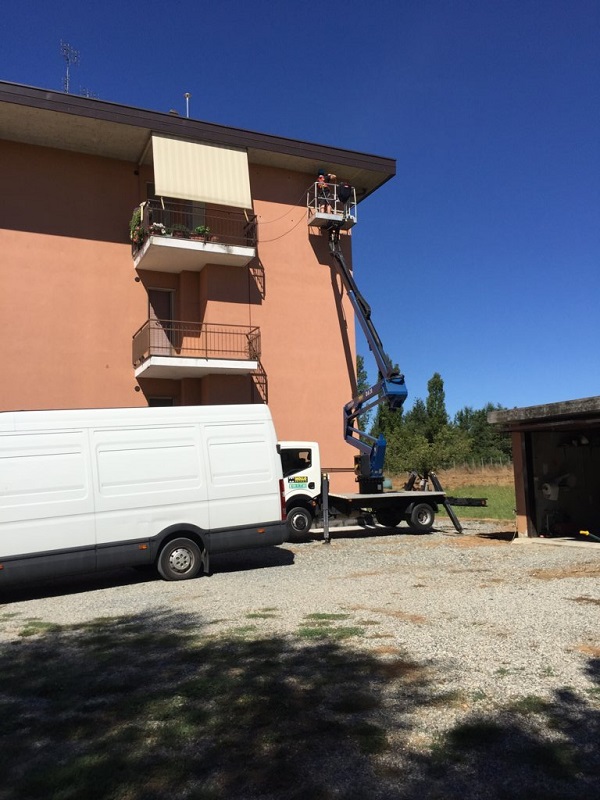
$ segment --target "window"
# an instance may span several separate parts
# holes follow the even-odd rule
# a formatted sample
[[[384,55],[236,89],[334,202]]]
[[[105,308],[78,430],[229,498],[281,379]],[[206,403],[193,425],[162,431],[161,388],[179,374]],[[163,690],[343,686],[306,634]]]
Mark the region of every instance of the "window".
[[[311,467],[312,463],[312,454],[311,450],[306,448],[300,449],[293,448],[287,449],[281,449],[281,458],[284,478],[288,476],[307,469]]]

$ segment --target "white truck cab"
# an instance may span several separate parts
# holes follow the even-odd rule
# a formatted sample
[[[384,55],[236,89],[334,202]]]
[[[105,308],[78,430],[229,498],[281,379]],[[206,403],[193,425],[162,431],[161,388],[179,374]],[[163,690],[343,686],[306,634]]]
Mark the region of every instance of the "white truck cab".
[[[317,442],[297,441],[280,441],[279,445],[283,471],[288,531],[292,536],[299,537],[306,535],[311,526],[321,494],[321,467],[319,446]]]

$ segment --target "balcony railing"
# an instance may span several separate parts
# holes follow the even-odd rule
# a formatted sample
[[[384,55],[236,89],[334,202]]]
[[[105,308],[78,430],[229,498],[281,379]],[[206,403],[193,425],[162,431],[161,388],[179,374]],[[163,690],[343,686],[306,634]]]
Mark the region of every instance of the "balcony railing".
[[[257,361],[260,357],[260,329],[256,327],[176,321],[165,322],[151,318],[145,322],[133,336],[132,354],[134,367],[138,366],[152,356],[179,358],[206,359],[241,361]]]
[[[194,239],[200,242],[251,248],[256,248],[257,240],[257,232],[256,215],[233,209],[229,210],[206,208],[191,202],[150,200],[140,204],[141,219],[132,232],[132,242],[134,258],[150,236],[163,236],[187,239]]]

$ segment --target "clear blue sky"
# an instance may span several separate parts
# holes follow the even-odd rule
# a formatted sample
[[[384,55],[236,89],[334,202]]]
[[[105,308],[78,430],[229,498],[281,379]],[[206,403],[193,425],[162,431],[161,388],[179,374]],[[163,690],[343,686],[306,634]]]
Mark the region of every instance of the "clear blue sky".
[[[61,91],[66,66],[59,53],[62,39],[81,52],[80,65],[71,73],[71,92],[91,92],[100,99],[160,111],[185,111],[184,91],[191,92],[190,115],[197,119],[397,158],[397,177],[361,205],[354,235],[355,275],[389,355],[404,370],[411,400],[427,397],[427,381],[436,370],[443,376],[449,414],[467,405],[478,408],[491,401],[511,408],[599,394],[600,219],[600,0],[347,0],[341,3],[299,3],[256,0],[101,2],[26,0],[4,4],[0,45],[0,79]],[[374,380],[374,367],[362,338],[358,341]]]

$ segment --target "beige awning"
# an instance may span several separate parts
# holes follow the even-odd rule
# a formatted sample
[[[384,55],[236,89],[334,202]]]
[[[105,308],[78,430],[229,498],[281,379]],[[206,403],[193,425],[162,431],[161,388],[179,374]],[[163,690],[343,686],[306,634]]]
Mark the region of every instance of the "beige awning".
[[[156,196],[177,198],[201,202],[251,209],[252,205],[247,155],[246,151],[153,135],[152,140],[155,187]]]

